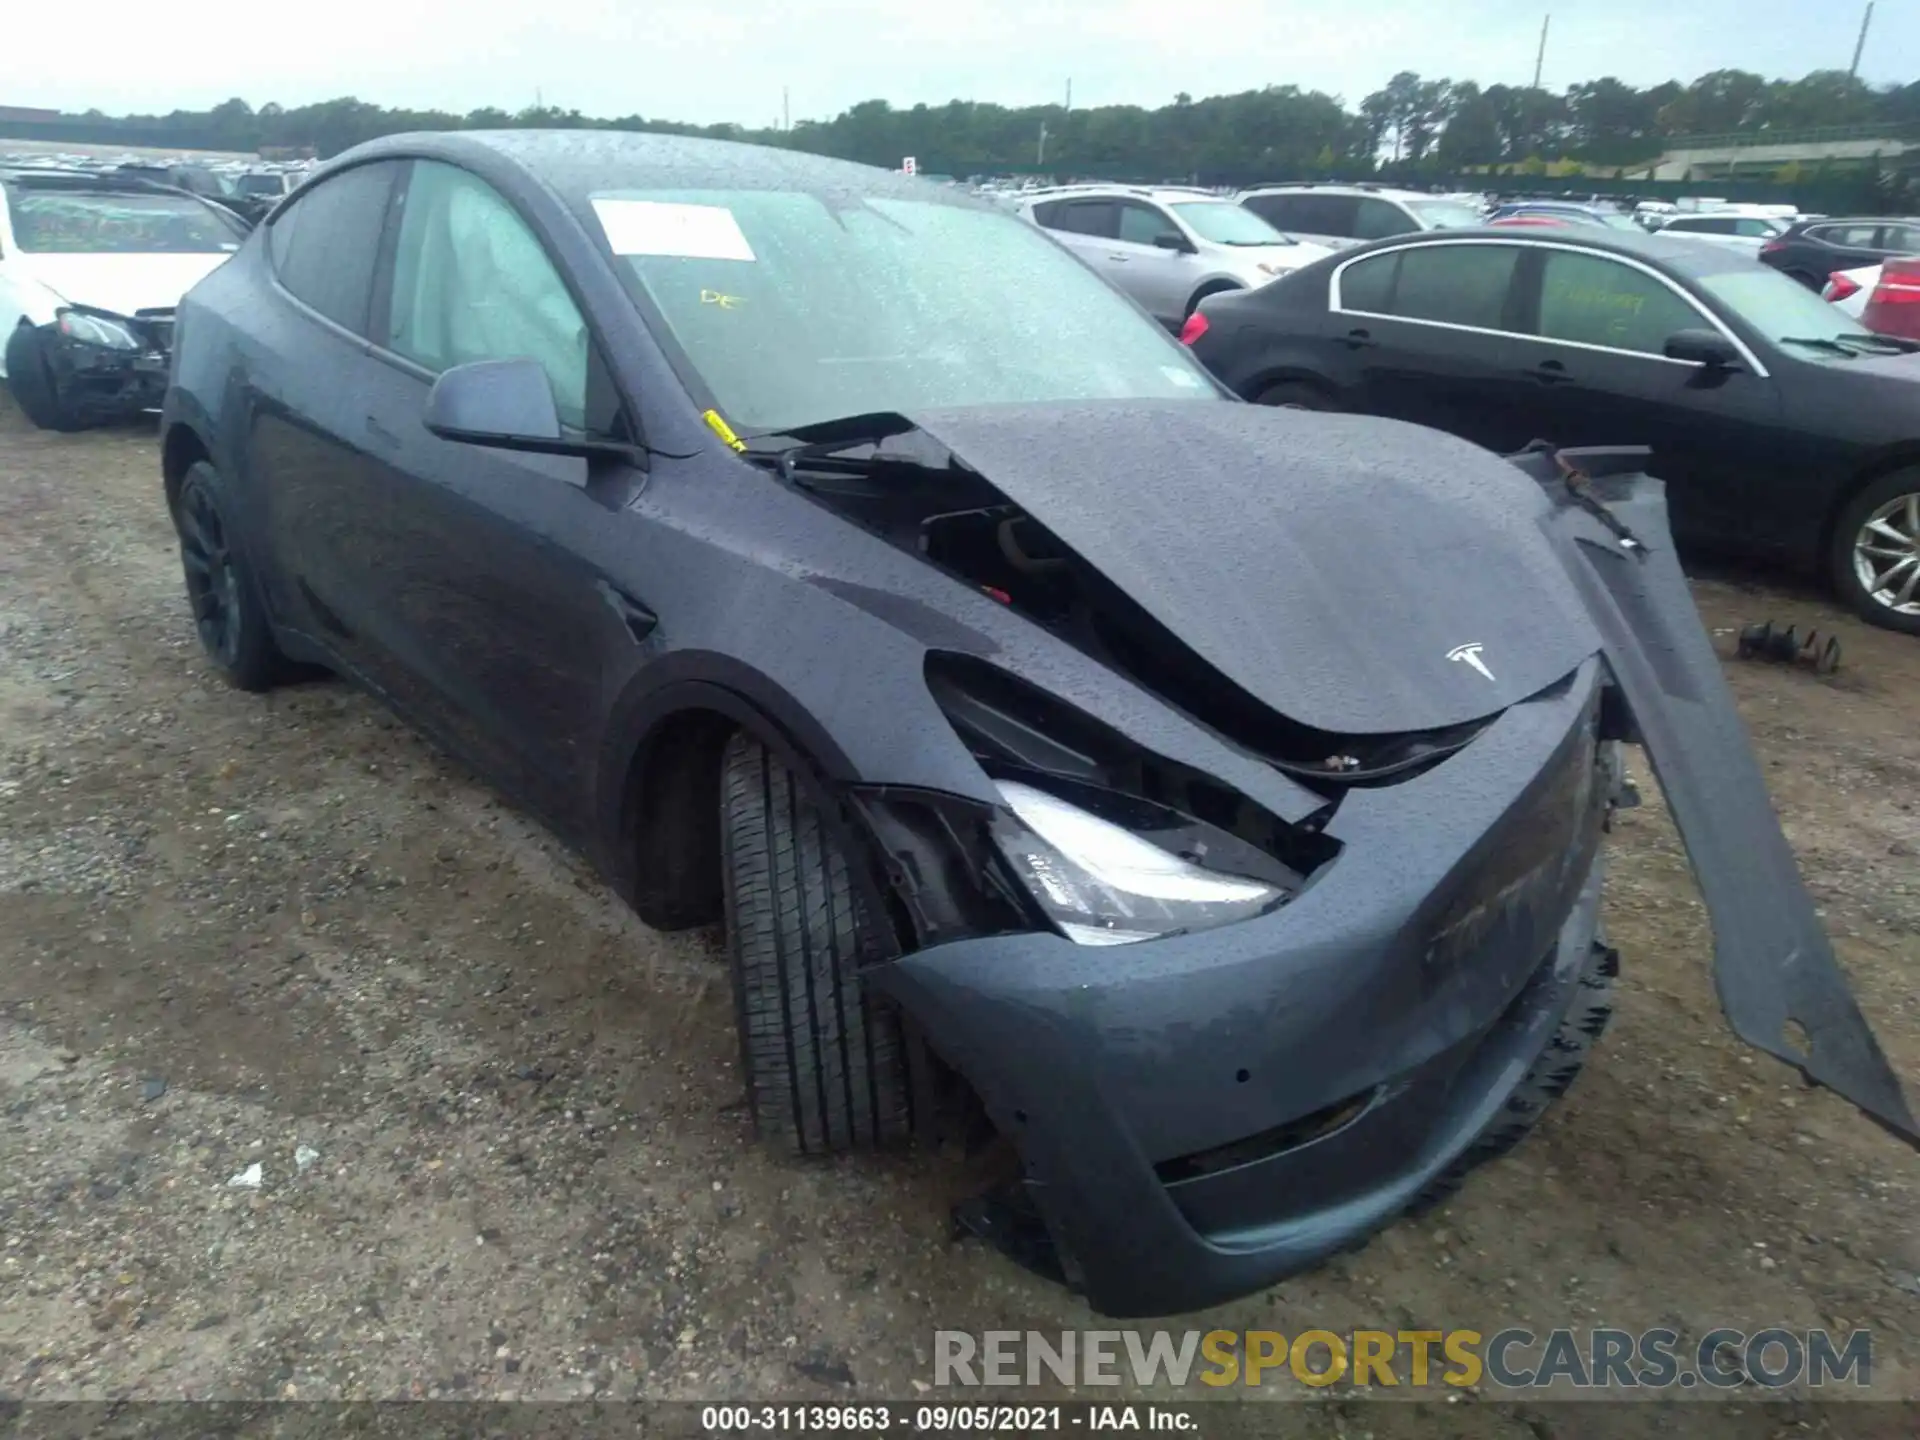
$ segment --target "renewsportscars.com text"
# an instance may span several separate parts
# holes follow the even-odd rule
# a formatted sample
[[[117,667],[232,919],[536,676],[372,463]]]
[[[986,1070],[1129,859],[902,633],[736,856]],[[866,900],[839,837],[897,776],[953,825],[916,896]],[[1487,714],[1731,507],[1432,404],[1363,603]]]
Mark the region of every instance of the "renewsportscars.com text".
[[[1494,1386],[1509,1389],[1729,1389],[1750,1383],[1773,1389],[1797,1385],[1870,1387],[1872,1379],[1872,1333],[1858,1328],[1838,1337],[1824,1330],[1715,1329],[1690,1342],[1672,1329],[1629,1330],[1596,1326],[1592,1330],[1555,1329],[1543,1335],[1517,1327],[1486,1334],[1470,1329],[1396,1330],[1208,1331],[935,1332],[935,1386],[1153,1385],[1226,1387],[1283,1384],[1424,1388]]]

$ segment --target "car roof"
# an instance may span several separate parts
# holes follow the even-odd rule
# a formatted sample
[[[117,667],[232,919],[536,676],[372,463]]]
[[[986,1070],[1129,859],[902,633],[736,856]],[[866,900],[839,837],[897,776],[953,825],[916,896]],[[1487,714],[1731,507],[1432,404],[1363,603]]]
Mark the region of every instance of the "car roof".
[[[1005,213],[1004,209],[973,198],[957,187],[929,183],[885,169],[783,148],[695,137],[623,131],[532,129],[522,130],[403,133],[366,142],[339,155],[311,175],[302,190],[349,165],[372,159],[420,157],[485,168],[503,161],[543,182],[576,209],[584,209],[593,193],[635,189],[738,190],[792,190],[900,199]]]
[[[1678,239],[1664,240],[1659,234],[1598,227],[1572,227],[1543,231],[1488,226],[1412,233],[1337,252],[1333,259],[1344,262],[1366,254],[1412,245],[1447,244],[1470,240],[1588,250],[1654,263],[1691,277],[1753,268],[1753,261],[1745,252],[1727,247],[1710,246]]]
[[[1399,188],[1359,183],[1279,182],[1248,187],[1236,192],[1236,197],[1297,192],[1362,196],[1370,196],[1391,200],[1446,200],[1453,196]]]

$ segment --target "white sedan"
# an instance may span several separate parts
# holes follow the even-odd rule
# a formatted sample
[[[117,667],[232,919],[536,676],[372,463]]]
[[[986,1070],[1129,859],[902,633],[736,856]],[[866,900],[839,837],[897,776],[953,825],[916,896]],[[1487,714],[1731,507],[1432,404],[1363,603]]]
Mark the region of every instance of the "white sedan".
[[[248,230],[233,214],[183,191],[137,179],[68,171],[19,169],[0,173],[0,373],[26,417],[44,429],[70,430],[123,418],[157,406],[165,385],[173,312],[184,293],[241,247]]]

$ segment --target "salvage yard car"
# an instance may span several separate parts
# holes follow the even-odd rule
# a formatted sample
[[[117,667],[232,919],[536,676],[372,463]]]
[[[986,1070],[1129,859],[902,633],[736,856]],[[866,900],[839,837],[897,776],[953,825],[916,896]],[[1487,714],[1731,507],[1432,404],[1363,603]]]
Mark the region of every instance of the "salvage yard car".
[[[247,228],[227,211],[186,193],[137,178],[46,170],[0,171],[0,372],[25,415],[41,429],[71,430],[158,409],[164,390],[175,307],[182,293],[239,249]]]
[[[526,131],[387,137],[335,158],[186,298],[163,421],[163,478],[200,641],[232,684],[264,690],[298,664],[327,666],[366,686],[582,846],[650,926],[727,925],[746,1090],[762,1136],[809,1156],[946,1132],[984,1116],[1019,1156],[1021,1180],[959,1204],[963,1223],[1116,1316],[1182,1312],[1271,1284],[1440,1196],[1517,1139],[1568,1084],[1606,1021],[1616,958],[1599,931],[1603,833],[1627,786],[1618,746],[1643,743],[1692,856],[1716,933],[1716,978],[1732,1027],[1912,1140],[1907,1101],[1837,969],[1669,547],[1660,493],[1633,452],[1494,454],[1394,421],[1278,411],[1235,401],[1141,311],[1026,221],[954,190],[807,154],[660,135]]]
[[[1692,241],[1584,225],[1549,230],[1460,232],[1407,237],[1321,263],[1254,293],[1207,299],[1185,333],[1202,362],[1240,395],[1266,404],[1354,410],[1440,427],[1495,450],[1513,450],[1538,437],[1573,446],[1619,442],[1651,447],[1650,471],[1668,484],[1675,532],[1703,548],[1794,565],[1817,575],[1870,624],[1920,635],[1920,343],[1873,330],[1743,254]]]

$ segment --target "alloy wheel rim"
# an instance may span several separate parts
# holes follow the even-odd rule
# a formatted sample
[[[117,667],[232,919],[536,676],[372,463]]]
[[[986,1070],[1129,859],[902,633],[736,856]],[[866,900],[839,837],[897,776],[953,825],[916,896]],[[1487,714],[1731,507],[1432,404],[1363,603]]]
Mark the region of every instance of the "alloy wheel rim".
[[[240,600],[238,578],[217,510],[202,487],[190,486],[180,506],[180,528],[188,597],[200,638],[208,651],[224,663],[232,664],[237,656]]]
[[[1856,576],[1863,589],[1877,603],[1902,616],[1920,616],[1920,491],[1892,498],[1874,510],[1863,523],[1854,541],[1853,556]]]

